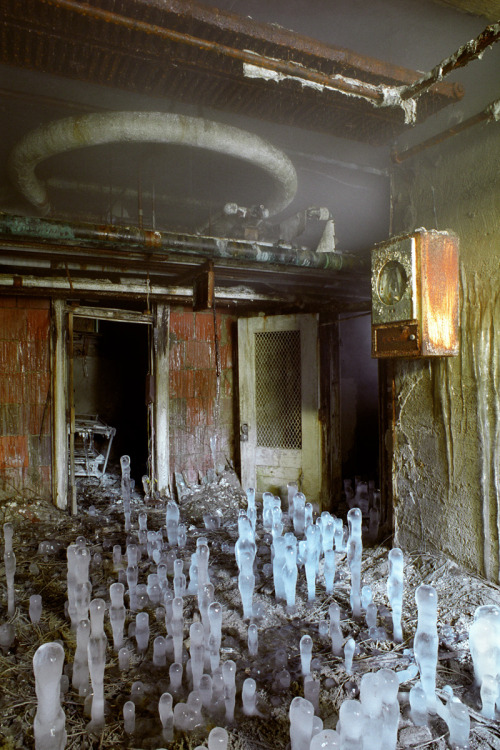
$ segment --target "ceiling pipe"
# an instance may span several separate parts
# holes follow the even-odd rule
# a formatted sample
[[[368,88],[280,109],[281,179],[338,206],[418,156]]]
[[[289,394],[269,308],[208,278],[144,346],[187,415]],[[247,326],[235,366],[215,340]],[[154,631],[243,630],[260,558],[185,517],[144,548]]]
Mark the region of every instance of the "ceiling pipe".
[[[348,270],[362,272],[367,270],[369,264],[362,257],[335,252],[317,252],[283,243],[279,244],[146,230],[138,227],[120,227],[73,222],[69,223],[48,219],[0,214],[0,250],[3,243],[10,246],[13,242],[22,242],[25,247],[32,243],[75,250],[88,248],[98,253],[111,250],[123,256],[132,251],[139,251],[152,260],[168,262],[177,260],[176,255],[187,257],[218,259],[240,262],[263,263],[280,266],[325,269],[336,271]]]
[[[454,53],[435,66],[432,70],[424,75],[415,82],[402,86],[398,87],[400,99],[404,100],[415,99],[436,83],[439,82],[447,75],[458,68],[466,66],[470,62],[481,57],[485,50],[500,39],[500,21],[487,26],[479,36],[463,45]]]
[[[273,58],[253,52],[224,45],[214,41],[197,37],[116,13],[83,3],[76,0],[42,0],[44,3],[75,12],[90,18],[97,19],[123,27],[133,31],[139,31],[172,41],[190,45],[200,50],[211,51],[238,60],[244,63],[285,75],[298,77],[317,85],[324,86],[352,95],[357,95],[380,104],[385,100],[380,87],[358,80],[335,74],[328,75],[294,62]]]
[[[24,136],[11,152],[8,165],[12,181],[25,198],[43,214],[47,215],[51,209],[47,190],[35,173],[36,166],[42,161],[54,155],[80,148],[115,142],[126,143],[157,143],[183,145],[205,149],[246,161],[262,169],[273,179],[276,191],[266,205],[271,215],[277,214],[289,205],[297,192],[297,174],[291,161],[284,153],[256,135],[234,127],[200,118],[157,112],[109,112],[70,117],[44,125]]]
[[[412,147],[399,151],[397,149],[393,150],[391,156],[394,163],[399,164],[426,149],[432,146],[436,145],[469,128],[482,122],[489,121],[500,121],[500,99],[493,102],[480,112],[464,121],[456,124],[434,136]]]

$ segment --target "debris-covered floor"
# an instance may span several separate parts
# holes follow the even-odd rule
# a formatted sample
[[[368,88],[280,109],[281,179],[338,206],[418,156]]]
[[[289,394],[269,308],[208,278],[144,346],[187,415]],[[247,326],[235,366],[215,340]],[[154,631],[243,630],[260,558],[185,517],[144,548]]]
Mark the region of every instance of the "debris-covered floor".
[[[239,508],[247,505],[235,475],[228,469],[194,491],[186,488],[181,504],[181,519],[187,526],[187,545],[176,554],[184,560],[186,573],[199,536],[208,536],[210,552],[210,578],[215,587],[215,597],[223,606],[221,660],[232,659],[237,663],[237,688],[251,675],[257,681],[259,717],[244,717],[238,692],[234,725],[228,727],[231,750],[260,750],[286,748],[289,742],[288,710],[292,697],[303,694],[298,641],[306,633],[313,637],[313,671],[321,679],[320,714],[326,728],[335,728],[341,703],[347,698],[357,697],[359,681],[365,672],[387,667],[400,671],[412,661],[412,641],[416,627],[415,589],[424,581],[437,588],[440,642],[437,682],[439,695],[448,684],[469,708],[471,716],[471,748],[500,748],[500,725],[480,716],[479,692],[474,685],[467,633],[476,607],[483,604],[500,604],[500,588],[470,575],[445,558],[424,551],[405,555],[404,642],[396,646],[390,639],[375,642],[369,639],[364,622],[351,620],[349,602],[350,578],[344,552],[338,555],[334,599],[341,605],[343,637],[353,636],[357,644],[352,675],[346,675],[341,658],[332,655],[329,641],[318,633],[319,622],[327,618],[331,597],[326,597],[320,577],[315,605],[307,604],[305,573],[299,571],[296,614],[288,616],[284,605],[274,600],[272,575],[266,575],[271,552],[258,523],[258,574],[254,602],[259,635],[259,656],[251,659],[247,647],[247,622],[243,621],[234,554]],[[66,585],[66,547],[83,534],[95,558],[90,568],[93,598],[101,597],[109,602],[109,585],[118,579],[112,560],[113,545],[120,544],[124,554],[126,545],[119,476],[111,474],[100,485],[95,479],[81,484],[78,497],[79,514],[73,518],[42,501],[15,496],[0,508],[0,521],[14,524],[14,549],[17,559],[15,617],[8,619],[5,571],[1,570],[1,641],[6,642],[10,623],[16,632],[14,642],[0,651],[0,748],[34,748],[33,722],[36,706],[32,658],[41,643],[60,639],[65,649],[65,671],[69,675],[76,643],[69,621],[65,617]],[[109,638],[105,676],[106,726],[101,736],[88,735],[82,700],[70,687],[63,697],[69,748],[163,748],[157,700],[169,688],[168,668],[157,668],[152,665],[152,643],[155,636],[165,634],[165,622],[155,620],[155,607],[150,608],[150,646],[144,657],[137,656],[134,638],[126,639],[132,655],[130,669],[120,672],[107,616],[106,627]],[[379,625],[391,633],[392,623],[386,592],[388,547],[380,546],[363,550],[362,583],[370,585],[379,611]],[[401,714],[398,747],[447,748],[447,725],[436,717],[428,728],[415,728],[408,716],[408,691],[415,680],[400,685]],[[131,738],[123,733],[122,709],[136,680],[146,684],[145,700],[136,708],[136,733]],[[145,504],[143,496],[134,492],[132,499],[132,536],[137,527],[138,511],[147,513],[149,530],[165,527],[165,504]],[[207,715],[206,728],[190,735],[177,733],[173,748],[193,748],[204,743],[210,727],[223,723]],[[187,642],[190,624],[199,617],[196,596],[185,596],[184,633]],[[28,614],[29,596],[41,593],[44,613],[38,626],[32,626]],[[281,692],[275,678],[285,657],[291,677],[290,689]],[[220,508],[221,527],[208,531],[203,522],[205,514],[215,515]],[[157,567],[144,556],[140,564],[140,583]],[[53,541],[47,554],[38,554],[40,541]],[[136,615],[127,613],[125,631]]]

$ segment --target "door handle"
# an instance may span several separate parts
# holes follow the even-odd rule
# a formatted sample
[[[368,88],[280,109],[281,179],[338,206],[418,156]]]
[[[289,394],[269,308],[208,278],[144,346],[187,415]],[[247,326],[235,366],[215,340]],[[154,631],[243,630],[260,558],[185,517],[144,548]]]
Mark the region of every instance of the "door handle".
[[[240,431],[240,442],[244,442],[248,441],[248,424],[244,423],[246,424],[241,424]]]

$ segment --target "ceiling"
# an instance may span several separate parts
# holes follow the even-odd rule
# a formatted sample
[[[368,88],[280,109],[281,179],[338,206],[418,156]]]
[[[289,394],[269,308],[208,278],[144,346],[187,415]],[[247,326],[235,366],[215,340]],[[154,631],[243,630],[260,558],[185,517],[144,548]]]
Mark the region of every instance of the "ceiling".
[[[167,247],[174,232],[263,242],[269,249],[280,241],[314,251],[325,230],[326,215],[335,221],[336,251],[355,259],[340,272],[274,263],[238,263],[233,257],[216,260],[216,284],[250,287],[282,306],[297,307],[301,298],[311,305],[319,292],[323,304],[337,303],[337,308],[363,307],[369,296],[366,270],[360,274],[356,261],[366,264],[371,246],[389,236],[389,175],[392,148],[403,149],[477,113],[500,96],[500,44],[487,49],[482,56],[419,95],[414,123],[400,103],[386,107],[384,96],[414,81],[483,30],[500,12],[500,2],[449,0],[440,2],[405,0],[269,0],[219,0],[210,6],[188,0],[24,0],[4,0],[0,9],[0,100],[2,131],[0,142],[0,212],[36,217],[41,213],[23,188],[29,166],[15,172],[9,166],[15,144],[26,134],[63,118],[122,112],[159,113],[181,117],[177,125],[183,129],[186,117],[202,119],[250,132],[250,150],[265,141],[258,165],[231,143],[225,129],[207,149],[187,136],[138,139],[127,130],[118,143],[110,136],[85,142],[83,119],[73,124],[69,142],[49,131],[42,148],[38,140],[31,150],[36,180],[47,191],[44,209],[55,221],[137,226],[164,232]],[[277,214],[266,219],[255,209],[242,218],[245,207],[272,206],[276,190],[273,147],[282,170],[291,164],[297,175],[297,191],[278,185],[288,196],[276,204]],[[184,280],[194,260],[171,252],[154,261],[164,263],[166,285]],[[3,241],[0,258],[5,271],[12,271],[12,242]],[[320,221],[303,212],[310,207],[324,207]],[[222,210],[227,202],[243,207],[232,217]],[[293,236],[291,216],[303,232]],[[68,276],[67,256],[60,273]]]

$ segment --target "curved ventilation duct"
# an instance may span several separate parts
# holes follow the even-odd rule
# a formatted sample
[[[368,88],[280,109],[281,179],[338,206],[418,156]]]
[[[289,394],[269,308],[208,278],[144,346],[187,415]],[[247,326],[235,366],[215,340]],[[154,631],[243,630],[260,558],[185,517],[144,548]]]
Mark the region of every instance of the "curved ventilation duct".
[[[266,205],[270,215],[277,214],[290,204],[297,190],[297,175],[293,164],[285,154],[258,136],[234,127],[200,118],[157,112],[113,112],[103,114],[99,113],[67,118],[44,125],[29,133],[14,147],[9,158],[9,168],[12,181],[25,198],[44,214],[50,213],[51,208],[46,188],[34,173],[38,164],[49,157],[71,150],[109,143],[149,142],[191,146],[219,153],[244,160],[262,169],[272,177],[275,187],[274,194]]]

